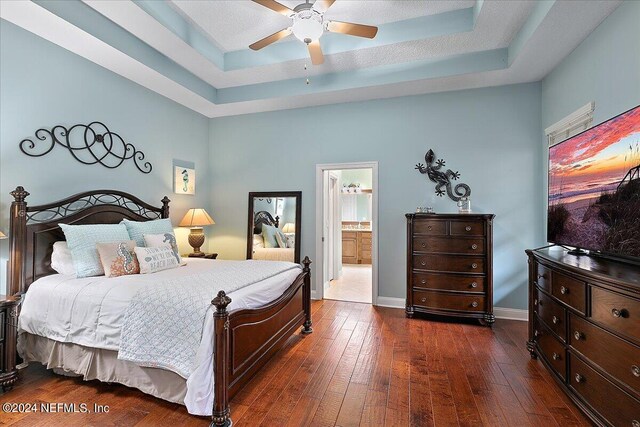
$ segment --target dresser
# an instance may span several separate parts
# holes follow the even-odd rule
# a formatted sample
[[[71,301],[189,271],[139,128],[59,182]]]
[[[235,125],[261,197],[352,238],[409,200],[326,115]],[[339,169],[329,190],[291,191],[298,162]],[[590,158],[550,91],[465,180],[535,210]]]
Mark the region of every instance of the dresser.
[[[407,286],[406,313],[407,317],[413,317],[415,313],[420,313],[479,319],[482,324],[491,326],[495,320],[493,313],[492,240],[492,225],[494,214],[443,214],[407,213]]]
[[[562,248],[527,250],[529,265],[529,339],[527,346],[533,358],[539,358],[572,401],[598,426],[617,426],[640,427],[640,267],[599,258],[569,255]]]

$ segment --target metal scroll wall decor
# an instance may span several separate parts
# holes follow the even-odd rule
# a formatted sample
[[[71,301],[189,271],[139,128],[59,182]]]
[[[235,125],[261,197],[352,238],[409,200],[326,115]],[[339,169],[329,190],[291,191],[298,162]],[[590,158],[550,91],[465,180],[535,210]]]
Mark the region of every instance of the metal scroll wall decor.
[[[468,184],[460,183],[453,186],[453,181],[459,179],[460,175],[458,171],[453,172],[449,169],[442,171],[445,165],[445,161],[441,159],[436,160],[434,152],[430,149],[425,156],[426,166],[419,162],[415,167],[421,174],[426,174],[431,181],[436,183],[435,191],[437,195],[442,197],[445,193],[445,188],[447,194],[452,200],[457,201],[470,196],[471,190]]]
[[[19,145],[20,150],[25,154],[32,157],[41,157],[51,152],[57,144],[65,148],[79,162],[87,165],[100,164],[111,169],[119,168],[126,160],[132,160],[139,171],[145,174],[151,173],[152,165],[145,158],[145,154],[130,143],[125,142],[120,135],[109,130],[106,125],[97,121],[86,124],[77,124],[67,128],[61,125],[54,126],[51,130],[43,128],[36,130],[35,135],[38,141],[27,139],[22,140]]]

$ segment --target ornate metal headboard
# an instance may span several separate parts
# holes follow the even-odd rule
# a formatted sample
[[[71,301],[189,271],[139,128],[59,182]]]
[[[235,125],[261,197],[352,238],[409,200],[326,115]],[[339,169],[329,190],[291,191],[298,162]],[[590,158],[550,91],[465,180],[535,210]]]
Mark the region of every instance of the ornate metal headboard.
[[[127,193],[114,190],[98,190],[77,194],[63,200],[40,206],[28,206],[26,200],[29,193],[20,186],[10,193],[14,198],[10,210],[10,251],[8,281],[9,296],[26,292],[30,284],[39,278],[56,272],[49,265],[54,242],[66,239],[58,224],[115,224],[126,218],[137,221],[146,221],[169,217],[169,199],[165,196],[162,200],[162,207],[154,207]]]
[[[273,216],[269,212],[265,211],[257,211],[254,216],[254,234],[260,234],[262,231],[262,225],[265,224],[277,227],[279,226],[279,216],[276,216],[274,220]]]

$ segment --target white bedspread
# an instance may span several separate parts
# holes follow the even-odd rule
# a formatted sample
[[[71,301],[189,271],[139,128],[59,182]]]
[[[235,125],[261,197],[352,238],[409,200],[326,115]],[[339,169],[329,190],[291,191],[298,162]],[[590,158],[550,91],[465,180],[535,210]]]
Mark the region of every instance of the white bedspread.
[[[126,310],[135,294],[147,285],[188,275],[205,273],[212,268],[212,263],[226,262],[219,260],[187,259],[187,266],[146,275],[123,276],[118,278],[94,277],[78,279],[60,275],[52,275],[39,279],[31,285],[24,299],[19,319],[19,332],[27,332],[62,342],[70,342],[89,347],[119,350],[121,329],[124,321]],[[213,365],[212,361],[213,345],[213,317],[208,315],[205,322],[201,342],[197,352],[195,367],[187,380],[187,392],[184,403],[190,414],[211,415],[213,396]],[[227,310],[258,307],[278,298],[301,272],[299,267],[230,293],[231,303]]]

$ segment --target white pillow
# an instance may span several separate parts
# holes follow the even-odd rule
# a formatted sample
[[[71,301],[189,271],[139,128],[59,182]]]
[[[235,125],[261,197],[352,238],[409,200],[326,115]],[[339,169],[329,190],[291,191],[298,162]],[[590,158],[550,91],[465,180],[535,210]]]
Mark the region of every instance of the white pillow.
[[[263,248],[265,247],[264,242],[264,240],[261,234],[254,234],[253,237],[253,248]]]
[[[295,246],[295,233],[284,233],[285,236],[287,241],[287,247],[290,248],[294,248]]]
[[[76,277],[76,272],[71,253],[69,249],[66,241],[59,241],[54,243],[51,258],[51,268],[55,270],[59,274]]]
[[[143,234],[144,242],[146,247],[157,247],[169,245],[173,250],[176,258],[179,264],[183,263],[179,253],[176,238],[173,232],[169,233],[157,234]]]
[[[173,250],[170,245],[163,245],[165,246],[151,247],[135,247],[134,250],[138,259],[141,274],[147,274],[169,269],[176,268],[180,265],[176,258]]]

